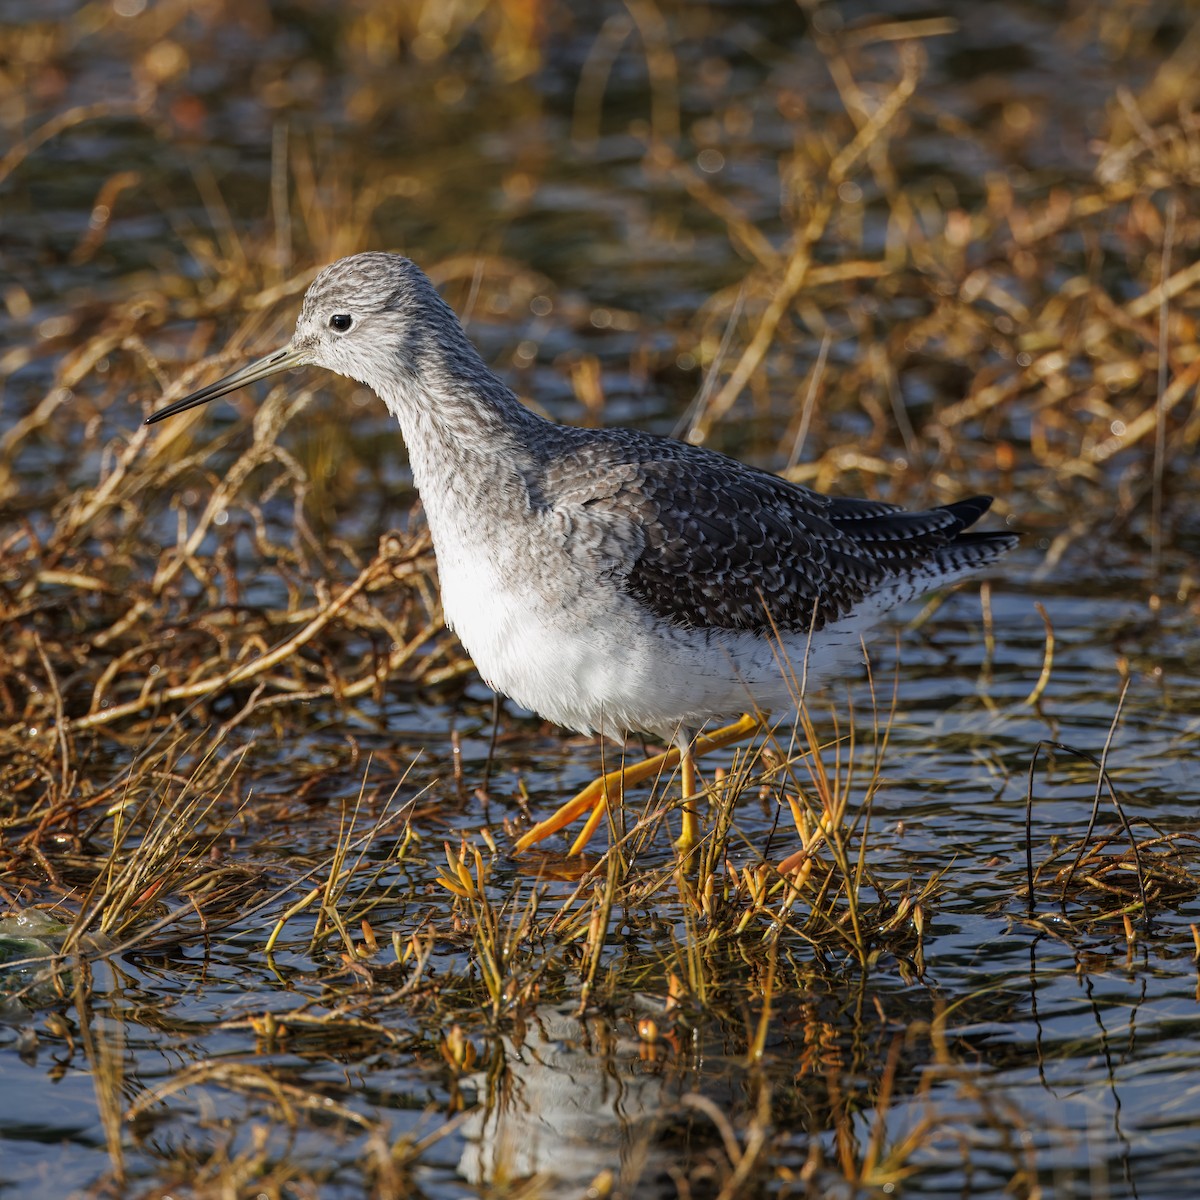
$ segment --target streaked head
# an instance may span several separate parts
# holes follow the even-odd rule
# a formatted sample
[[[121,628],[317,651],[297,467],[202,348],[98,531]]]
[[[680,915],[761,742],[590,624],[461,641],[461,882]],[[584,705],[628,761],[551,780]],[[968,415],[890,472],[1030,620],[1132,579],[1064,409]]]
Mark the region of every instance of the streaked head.
[[[374,387],[406,370],[415,371],[419,357],[417,346],[431,330],[460,329],[457,322],[421,269],[401,255],[371,252],[343,258],[323,269],[308,288],[293,337],[286,346],[169,405],[146,420],[148,425],[223,396],[245,385],[295,367],[317,365]]]

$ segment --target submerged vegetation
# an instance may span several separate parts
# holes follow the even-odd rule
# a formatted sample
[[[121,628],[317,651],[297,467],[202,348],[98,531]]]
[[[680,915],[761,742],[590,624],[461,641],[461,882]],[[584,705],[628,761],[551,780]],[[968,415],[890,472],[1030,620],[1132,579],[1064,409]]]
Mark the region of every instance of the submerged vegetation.
[[[262,6],[97,4],[0,28],[4,300],[0,452],[0,1074],[31,1111],[0,1106],[9,1159],[0,1176],[28,1195],[881,1195],[1190,1195],[1200,1111],[1181,1079],[1198,1064],[1177,1029],[1194,1029],[1200,874],[1195,818],[1197,398],[1199,17],[1183,8],[1131,2],[897,19],[834,5],[614,5],[597,14],[551,2],[363,3],[283,13]],[[590,857],[512,853],[513,841],[614,753],[491,703],[441,619],[435,564],[397,434],[362,388],[306,375],[148,429],[148,412],[283,339],[314,270],[341,254],[379,246],[418,257],[520,394],[567,420],[673,429],[821,488],[923,505],[994,491],[997,514],[1028,534],[1007,575],[879,637],[869,670],[803,705],[797,721],[705,766],[707,834],[686,861],[672,850],[679,786],[663,777],[610,811]],[[38,1155],[85,1125],[96,1146],[72,1146],[51,1189]],[[1176,1109],[1168,1121],[1130,1077],[1153,1068]],[[55,1080],[70,1097],[65,1122],[37,1097]]]

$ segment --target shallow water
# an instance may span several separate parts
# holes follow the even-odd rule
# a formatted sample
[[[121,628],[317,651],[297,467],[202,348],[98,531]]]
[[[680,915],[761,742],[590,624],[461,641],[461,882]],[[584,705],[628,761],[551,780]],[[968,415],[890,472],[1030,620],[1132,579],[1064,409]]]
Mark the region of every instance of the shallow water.
[[[914,891],[936,877],[922,936],[887,941],[865,968],[842,945],[784,941],[761,1054],[747,1054],[759,1017],[766,922],[702,956],[708,1003],[670,1008],[670,981],[697,926],[670,876],[670,840],[661,830],[637,866],[662,885],[612,919],[599,964],[623,985],[580,1017],[580,978],[555,963],[511,1020],[481,1010],[477,947],[436,876],[443,844],[494,833],[487,892],[512,919],[537,883],[545,915],[577,886],[558,851],[528,864],[503,849],[521,785],[539,816],[593,777],[602,752],[506,705],[493,757],[490,693],[477,681],[430,692],[395,686],[347,711],[316,704],[302,738],[255,731],[252,794],[206,852],[248,868],[222,927],[160,936],[92,964],[87,984],[0,1020],[0,1191],[29,1198],[98,1193],[115,1176],[103,1113],[123,1109],[124,1195],[215,1194],[224,1176],[246,1195],[494,1195],[525,1175],[544,1174],[542,1196],[578,1196],[607,1171],[628,1195],[718,1194],[737,1153],[764,1137],[764,1169],[741,1187],[783,1195],[854,1195],[838,1163],[875,1159],[857,1194],[1192,1197],[1200,1158],[1196,847],[1178,845],[1190,887],[1122,923],[1128,894],[1040,889],[1034,918],[1023,897],[1029,763],[1042,739],[1101,755],[1119,707],[1106,764],[1129,819],[1194,837],[1200,707],[1192,526],[1182,516],[1154,574],[1143,507],[1127,520],[1085,522],[1060,557],[1045,552],[1074,519],[1028,446],[1039,408],[1022,400],[968,429],[983,447],[1011,440],[1017,462],[999,477],[983,454],[964,453],[962,489],[990,487],[1030,533],[990,584],[991,654],[977,588],[956,593],[915,629],[918,605],[900,612],[872,646],[872,678],[890,738],[870,816],[869,864],[881,885]],[[382,178],[404,181],[362,236],[430,263],[475,254],[507,260],[519,284],[485,290],[468,323],[489,362],[559,419],[586,419],[568,375],[581,350],[600,360],[605,420],[670,432],[699,386],[697,309],[741,279],[746,261],[720,221],[643,163],[654,110],[634,31],[619,43],[598,118],[575,110],[587,55],[636,16],[653,28],[653,6],[545,9],[538,72],[506,75],[473,36],[430,61],[377,48],[330,9],[281,14],[199,11],[152,37],[117,5],[89,10],[98,27],[37,4],[18,15],[62,36],[53,65],[28,82],[23,131],[72,105],[129,99],[133,80],[164,73],[147,115],[86,122],[33,153],[0,187],[7,216],[0,262],[30,303],[0,316],[5,345],[33,353],[12,367],[0,403],[6,428],[31,410],[70,347],[184,249],[191,228],[210,234],[217,191],[235,230],[268,229],[272,159],[282,135],[317,164],[320,188],[351,198]],[[969,208],[999,175],[1044,192],[1088,178],[1119,87],[1142,89],[1185,34],[1183,16],[1138,10],[954,5],[958,31],[922,40],[930,61],[894,160],[902,181],[927,181],[946,209]],[[794,5],[690,5],[663,15],[677,57],[682,154],[780,246],[780,156],[843,109]],[[402,447],[380,407],[346,389],[314,403],[286,437],[303,462],[354,461],[351,485],[333,471],[312,525],[367,549],[412,508]],[[363,914],[383,940],[442,928],[427,967],[442,990],[405,992],[410,974],[387,952],[359,964],[337,938],[314,941],[311,909],[289,919],[271,957],[263,944],[284,908],[313,884],[304,872],[328,859],[361,790],[364,822],[393,813],[348,890],[354,940]],[[712,444],[778,469],[787,461],[798,397],[786,380],[815,359],[822,338],[798,319],[785,348],[763,362],[768,386],[713,431]],[[1085,836],[1096,771],[1063,751],[1039,753],[1032,779],[1033,862]],[[916,447],[893,430],[897,500],[929,502],[922,464],[951,469],[923,432],[934,403],[954,400],[952,368],[931,359],[903,378]],[[92,487],[102,462],[65,439],[23,450],[12,514],[51,520],[23,500],[49,472]],[[730,843],[746,862],[793,848],[777,804],[746,797]],[[870,412],[840,393],[805,447],[807,459],[870,434]],[[819,732],[846,728],[849,696],[863,731],[871,729],[871,689],[860,671],[813,706]],[[863,174],[853,216],[863,255],[886,244],[885,177]],[[80,254],[98,194],[115,169],[137,171],[93,254]],[[169,379],[196,353],[194,321],[183,315],[159,333],[154,349]],[[89,375],[73,407],[123,431],[139,419]],[[249,540],[240,548],[247,604],[280,604],[281,577],[258,571]],[[833,355],[852,363],[868,348],[867,326],[836,312]],[[926,10],[898,2],[839,9],[846,27],[872,13],[910,20]],[[97,748],[89,767],[104,778],[123,769],[129,748],[113,741]],[[869,298],[863,311],[882,326],[906,312],[904,294]],[[1054,630],[1053,668],[1042,696],[1030,704],[1047,646],[1040,601]],[[1099,477],[1116,504],[1129,464],[1114,457]],[[446,285],[460,312],[471,306],[471,271]],[[453,1064],[444,1047],[455,1023],[473,1049]],[[409,800],[420,845],[396,855]],[[164,545],[172,543],[175,517],[165,505],[151,519]],[[296,260],[323,240],[296,222]],[[894,77],[885,47],[863,69]],[[208,417],[214,439],[233,419],[229,407]],[[281,529],[293,519],[282,499],[266,516]],[[1123,836],[1102,796],[1102,827]],[[492,759],[486,804],[475,794]],[[65,341],[45,323],[69,317]],[[285,333],[272,316],[262,341]]]

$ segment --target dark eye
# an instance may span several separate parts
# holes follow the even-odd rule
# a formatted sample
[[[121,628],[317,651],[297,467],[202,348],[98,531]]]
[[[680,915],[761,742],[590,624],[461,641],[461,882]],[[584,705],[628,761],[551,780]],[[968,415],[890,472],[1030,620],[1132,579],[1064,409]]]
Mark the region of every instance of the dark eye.
[[[351,327],[353,323],[353,319],[351,315],[343,313],[336,313],[329,318],[329,327],[335,331],[341,333],[348,331]]]

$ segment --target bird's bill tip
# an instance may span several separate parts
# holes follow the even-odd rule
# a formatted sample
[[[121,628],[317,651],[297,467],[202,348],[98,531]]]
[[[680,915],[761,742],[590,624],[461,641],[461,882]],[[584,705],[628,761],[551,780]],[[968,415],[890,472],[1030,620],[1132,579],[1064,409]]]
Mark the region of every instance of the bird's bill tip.
[[[223,396],[245,385],[274,375],[290,368],[306,365],[308,360],[303,352],[290,344],[225,376],[211,384],[192,393],[154,413],[146,419],[145,424],[150,425]]]

